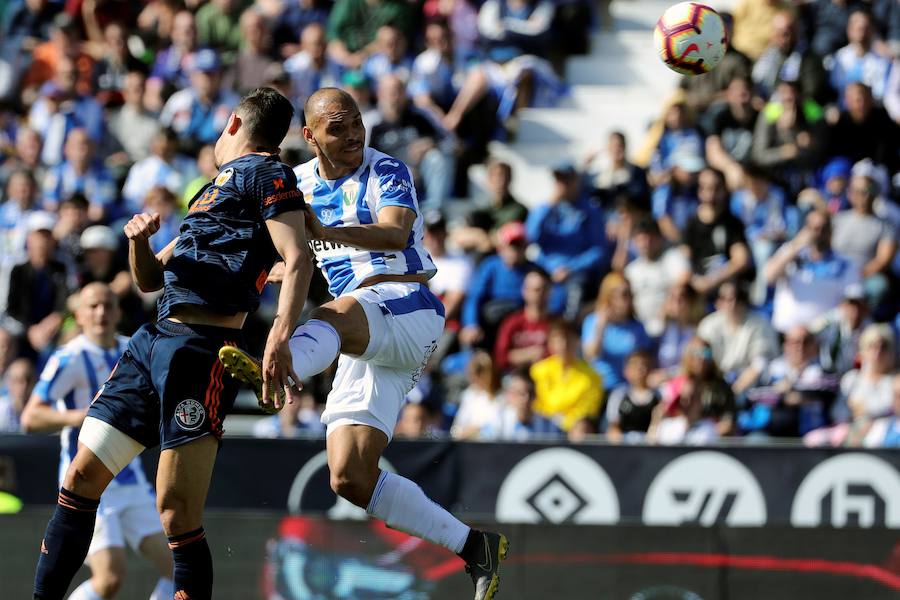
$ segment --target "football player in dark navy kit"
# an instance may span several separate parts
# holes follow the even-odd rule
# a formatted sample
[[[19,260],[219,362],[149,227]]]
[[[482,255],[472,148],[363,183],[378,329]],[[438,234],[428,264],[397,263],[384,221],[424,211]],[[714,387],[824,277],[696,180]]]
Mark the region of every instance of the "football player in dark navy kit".
[[[241,329],[248,314],[256,310],[268,270],[276,260],[284,259],[287,270],[278,301],[278,310],[266,344],[263,361],[264,390],[278,408],[295,380],[288,342],[306,298],[312,267],[306,237],[303,210],[305,204],[293,171],[278,158],[279,148],[294,114],[290,102],[271,88],[261,88],[243,97],[214,148],[219,174],[194,197],[176,240],[154,256],[148,240],[159,227],[159,215],[137,214],[126,225],[131,271],[142,291],[163,290],[157,323],[143,326],[133,338],[111,376],[97,393],[80,432],[78,449],[60,488],[58,505],[45,533],[35,580],[34,599],[62,600],[90,545],[99,497],[115,475],[146,447],[161,446],[157,480],[157,505],[173,556],[176,600],[211,600],[213,565],[202,524],[202,515],[225,417],[234,402],[239,382],[225,376],[216,353],[223,344],[241,345]]]

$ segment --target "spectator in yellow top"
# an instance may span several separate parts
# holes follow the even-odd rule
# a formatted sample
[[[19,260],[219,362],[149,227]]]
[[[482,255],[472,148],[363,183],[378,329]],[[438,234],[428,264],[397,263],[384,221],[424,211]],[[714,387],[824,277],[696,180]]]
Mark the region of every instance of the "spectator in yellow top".
[[[596,420],[600,412],[604,396],[603,381],[601,376],[585,361],[578,356],[579,342],[577,332],[567,321],[559,320],[553,322],[550,327],[548,342],[550,353],[549,357],[536,363],[530,368],[530,374],[535,383],[536,391],[535,412],[552,419],[565,431],[569,431],[575,424],[584,419]]]
[[[734,23],[733,36],[731,42],[734,47],[755,61],[760,57],[769,43],[774,16],[783,10],[789,9],[789,3],[779,0],[740,0],[733,10]]]

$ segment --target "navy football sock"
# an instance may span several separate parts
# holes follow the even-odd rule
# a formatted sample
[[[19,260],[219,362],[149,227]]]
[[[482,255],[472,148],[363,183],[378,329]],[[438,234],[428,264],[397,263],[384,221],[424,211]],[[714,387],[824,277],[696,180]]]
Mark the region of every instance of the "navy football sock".
[[[169,546],[173,553],[174,569],[175,597],[181,600],[212,600],[213,567],[211,553],[205,535],[203,527],[184,534],[168,537]]]
[[[64,488],[60,488],[57,507],[48,525],[41,546],[41,552],[36,571],[34,589],[34,598],[41,600],[62,600],[73,578],[85,560],[92,538],[99,500],[86,498],[73,493]]]
[[[480,531],[474,529],[470,529],[462,550],[457,555],[467,563],[473,563],[477,556],[478,551],[482,543],[483,537]]]

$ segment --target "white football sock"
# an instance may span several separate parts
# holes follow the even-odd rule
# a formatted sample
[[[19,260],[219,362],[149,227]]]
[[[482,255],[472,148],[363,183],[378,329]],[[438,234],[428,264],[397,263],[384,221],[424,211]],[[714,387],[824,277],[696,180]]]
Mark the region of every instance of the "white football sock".
[[[292,354],[294,371],[303,381],[322,372],[330,366],[340,353],[341,340],[339,335],[333,326],[322,320],[312,319],[296,329],[290,338],[289,345]]]
[[[95,590],[90,579],[88,579],[75,589],[68,598],[68,600],[104,600]]]
[[[160,578],[156,586],[150,596],[148,600],[169,600],[173,598],[175,593],[173,580],[169,578]]]
[[[396,474],[382,471],[367,509],[367,513],[383,520],[390,527],[438,544],[458,554],[462,550],[467,538],[470,528],[426,496],[420,486],[408,479]]]

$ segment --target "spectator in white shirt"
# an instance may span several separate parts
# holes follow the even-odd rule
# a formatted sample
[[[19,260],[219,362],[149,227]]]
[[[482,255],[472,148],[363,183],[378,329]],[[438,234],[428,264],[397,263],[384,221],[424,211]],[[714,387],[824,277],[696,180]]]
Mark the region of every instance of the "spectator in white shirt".
[[[703,319],[698,326],[698,335],[710,345],[715,362],[735,393],[741,393],[754,384],[767,365],[778,353],[777,335],[767,319],[759,314],[752,312],[745,287],[732,280],[719,287],[716,305],[717,310]]]
[[[874,46],[875,36],[871,16],[863,11],[857,11],[850,15],[847,27],[847,35],[849,43],[834,54],[834,62],[831,72],[830,81],[833,88],[842,96],[847,85],[851,83],[863,83],[869,86],[875,99],[881,100],[885,93],[891,66],[891,59],[876,52]]]
[[[809,446],[856,446],[862,444],[873,422],[892,413],[894,400],[893,390],[894,372],[896,364],[894,332],[886,323],[867,326],[860,339],[860,367],[845,374],[841,380],[840,387],[841,397],[833,412],[835,426],[817,429],[804,436],[804,443]]]
[[[863,441],[863,445],[870,448],[889,447],[896,448],[900,447],[900,375],[895,375],[892,380],[892,413],[884,417],[874,420]]]
[[[896,365],[895,348],[895,336],[890,326],[886,324],[874,324],[867,327],[860,338],[860,367],[847,373],[841,380],[841,392],[851,420],[878,418],[891,412],[892,402],[892,385],[893,373]],[[838,418],[847,417],[838,413]]]
[[[456,439],[472,439],[478,437],[483,427],[488,423],[496,420],[502,404],[497,397],[497,386],[496,375],[490,355],[482,351],[475,351],[471,357],[468,368],[469,386],[461,393],[459,406],[450,431],[452,437]]]
[[[432,353],[432,360],[435,365],[443,358],[454,344],[460,327],[460,313],[473,270],[472,260],[463,253],[449,251],[446,246],[447,234],[446,221],[440,212],[428,212],[425,216],[424,244],[437,269],[437,273],[428,283],[430,290],[441,299],[444,305],[446,322],[444,332],[436,350]]]
[[[636,224],[632,236],[633,244],[638,256],[625,267],[624,272],[631,286],[636,317],[643,323],[648,336],[657,337],[661,335],[665,326],[663,311],[664,304],[672,287],[689,281],[691,274],[691,267],[685,255],[680,249],[673,247],[665,249],[665,241],[655,220],[648,218],[640,221]]]

